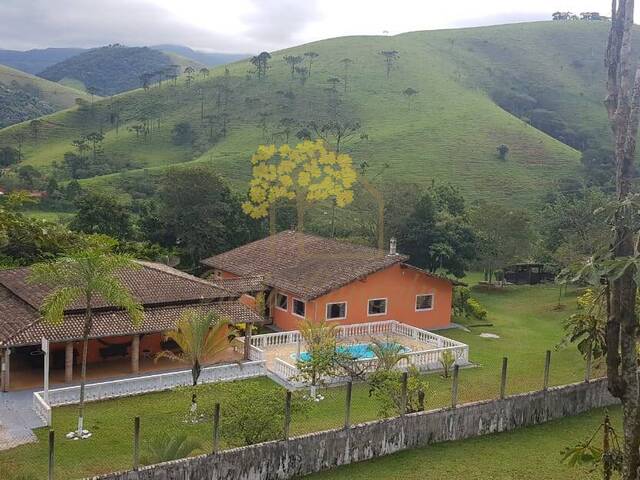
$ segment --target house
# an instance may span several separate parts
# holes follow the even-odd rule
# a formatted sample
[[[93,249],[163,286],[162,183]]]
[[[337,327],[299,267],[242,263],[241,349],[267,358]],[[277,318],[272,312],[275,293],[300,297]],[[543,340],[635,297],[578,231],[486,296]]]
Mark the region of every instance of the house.
[[[388,252],[366,246],[356,245],[294,231],[285,231],[206,259],[200,262],[210,269],[217,284],[230,288],[251,298],[257,290],[268,292],[267,313],[277,330],[298,330],[301,319],[326,320],[349,324],[395,320],[423,329],[445,328],[450,326],[453,282],[408,264],[408,256],[397,253],[393,238]]]
[[[94,306],[94,317],[88,352],[88,372],[93,378],[115,376],[147,370],[174,368],[178,365],[158,364],[153,359],[159,350],[176,348],[163,340],[163,332],[173,328],[182,313],[188,309],[215,311],[233,323],[256,323],[262,320],[253,310],[238,301],[239,295],[207,281],[161,264],[139,261],[140,268],[123,270],[119,275],[121,282],[144,307],[143,322],[135,327],[125,312],[99,299]],[[13,386],[17,388],[41,386],[43,382],[43,354],[41,344],[43,337],[49,341],[52,383],[73,382],[75,366],[79,364],[83,335],[84,305],[79,303],[66,310],[63,323],[55,326],[44,323],[38,311],[45,297],[51,290],[48,286],[28,284],[29,267],[0,271],[0,354],[3,366],[2,387],[5,391]]]

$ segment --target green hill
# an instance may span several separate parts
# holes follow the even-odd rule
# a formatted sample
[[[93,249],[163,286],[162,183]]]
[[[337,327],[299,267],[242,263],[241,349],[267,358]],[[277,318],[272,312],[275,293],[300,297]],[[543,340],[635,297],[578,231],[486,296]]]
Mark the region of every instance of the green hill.
[[[166,53],[147,47],[127,47],[115,44],[85,51],[48,67],[37,75],[41,77],[56,82],[60,82],[66,85],[81,86],[100,95],[111,95],[137,88],[141,85],[141,79],[143,75],[150,75],[149,81],[154,80],[160,75],[164,75],[173,64],[176,71],[182,71],[186,65],[191,65],[199,69],[200,64],[171,53]]]
[[[89,100],[89,96],[85,93],[11,68],[0,64],[0,127],[3,127],[35,118],[74,106],[77,98]]]
[[[243,189],[250,176],[249,156],[260,143],[297,141],[296,134],[313,134],[308,122],[325,123],[334,118],[362,125],[351,141],[342,144],[358,164],[367,162],[370,172],[383,172],[378,179],[390,178],[426,184],[435,181],[448,181],[460,186],[470,199],[508,200],[520,206],[534,206],[560,181],[580,177],[579,150],[586,144],[608,145],[607,120],[601,101],[604,95],[603,52],[608,26],[605,22],[543,22],[467,29],[417,32],[393,36],[354,36],[321,41],[272,54],[266,78],[258,79],[247,61],[212,69],[209,76],[196,73],[190,83],[183,75],[176,84],[166,81],[145,91],[140,89],[95,103],[93,107],[62,112],[49,116],[37,139],[30,135],[24,146],[25,163],[49,172],[72,149],[71,140],[93,131],[103,131],[102,162],[112,162],[111,174],[83,180],[133,194],[143,180],[161,172],[169,165],[197,162],[212,164],[237,187]],[[310,50],[319,54],[313,61],[310,78],[303,82],[282,59],[286,55],[302,55]],[[0,131],[0,145],[11,145],[17,132],[28,133],[28,126],[22,125]],[[379,52],[396,50],[400,55],[387,77],[384,58]],[[495,149],[503,143],[510,148],[506,160],[499,159]],[[174,130],[179,123],[188,133],[177,139]],[[344,57],[354,61],[348,68],[346,92]]]

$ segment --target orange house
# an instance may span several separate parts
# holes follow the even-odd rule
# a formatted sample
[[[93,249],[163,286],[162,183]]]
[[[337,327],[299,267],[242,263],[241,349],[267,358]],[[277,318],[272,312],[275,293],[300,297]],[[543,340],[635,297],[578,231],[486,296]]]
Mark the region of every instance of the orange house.
[[[408,256],[396,253],[394,239],[388,252],[293,231],[285,231],[201,261],[204,265],[212,269],[217,285],[238,291],[238,285],[246,284],[245,295],[256,291],[256,277],[269,292],[268,314],[274,325],[281,330],[297,330],[303,318],[318,320],[322,319],[348,324],[394,320],[424,329],[438,329],[450,326],[453,282],[407,264]]]

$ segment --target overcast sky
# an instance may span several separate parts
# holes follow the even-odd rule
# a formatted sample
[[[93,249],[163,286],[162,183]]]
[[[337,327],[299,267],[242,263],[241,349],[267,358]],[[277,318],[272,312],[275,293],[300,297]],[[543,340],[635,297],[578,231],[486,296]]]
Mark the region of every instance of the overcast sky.
[[[210,51],[250,53],[278,49],[325,38],[347,35],[368,34],[395,34],[409,31],[474,26],[549,19],[552,12],[557,10],[578,12],[594,10],[609,16],[610,0],[460,0],[456,1],[416,0],[0,0],[0,48],[23,49],[50,47],[91,47],[114,43],[130,45],[179,44]]]

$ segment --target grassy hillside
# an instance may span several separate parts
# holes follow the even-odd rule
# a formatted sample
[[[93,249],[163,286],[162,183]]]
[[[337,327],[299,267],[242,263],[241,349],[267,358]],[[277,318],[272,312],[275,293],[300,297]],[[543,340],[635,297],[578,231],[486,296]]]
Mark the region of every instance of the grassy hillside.
[[[603,96],[604,74],[601,61],[608,25],[595,22],[543,22],[495,27],[411,33],[394,36],[347,37],[332,39],[273,53],[266,79],[258,80],[246,61],[229,65],[226,76],[223,67],[214,68],[208,77],[197,75],[189,87],[183,75],[175,86],[171,81],[145,91],[137,90],[95,104],[93,108],[53,114],[37,140],[30,137],[24,148],[26,162],[46,171],[68,151],[72,151],[71,140],[97,129],[105,132],[104,157],[118,159],[126,171],[83,181],[131,192],[139,182],[171,165],[193,162],[213,163],[237,188],[244,188],[250,174],[249,156],[260,143],[285,141],[288,131],[290,144],[298,140],[294,137],[310,120],[322,123],[336,116],[361,122],[358,139],[344,145],[358,163],[367,162],[371,172],[385,171],[378,179],[393,178],[427,185],[432,181],[450,181],[460,186],[468,197],[513,201],[516,205],[533,206],[562,179],[579,177],[579,151],[533,127],[525,114],[516,116],[499,107],[494,99],[496,90],[525,94],[534,99],[534,110],[551,111],[564,122],[563,132],[587,132],[592,141],[607,142],[606,119],[600,100]],[[291,78],[290,68],[283,60],[283,55],[300,55],[311,50],[318,53],[307,82]],[[185,145],[172,142],[172,129],[183,121],[193,128],[193,141]],[[387,79],[382,51],[397,50],[400,56]],[[26,125],[0,131],[0,145],[9,144]],[[507,160],[499,160],[495,150],[500,143],[510,146]],[[348,72],[348,88],[344,92],[344,57],[353,60]],[[146,134],[137,133],[131,128],[144,123]],[[328,80],[331,76],[341,79],[334,89]],[[411,98],[403,93],[408,87],[418,92]],[[113,122],[113,112],[117,112],[118,122]]]
[[[100,95],[111,95],[136,88],[141,85],[141,77],[145,74],[151,74],[155,75],[159,72],[164,72],[172,65],[177,65],[181,71],[186,65],[199,66],[197,62],[191,61],[172,53],[168,54],[146,47],[127,47],[120,45],[111,45],[104,47],[88,50],[48,67],[38,74],[41,77],[52,81],[75,86],[81,85]]]
[[[89,96],[83,92],[13,69],[0,64],[0,126],[5,126],[39,117],[60,110],[74,106],[77,98],[89,100]]]
[[[49,66],[64,60],[83,51],[83,48],[47,48],[43,49],[34,49],[26,51],[8,50],[0,49],[0,64],[6,65],[21,71],[33,74],[35,75]]]

